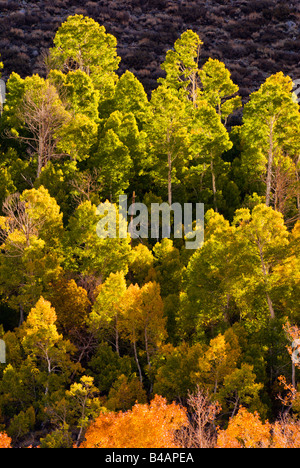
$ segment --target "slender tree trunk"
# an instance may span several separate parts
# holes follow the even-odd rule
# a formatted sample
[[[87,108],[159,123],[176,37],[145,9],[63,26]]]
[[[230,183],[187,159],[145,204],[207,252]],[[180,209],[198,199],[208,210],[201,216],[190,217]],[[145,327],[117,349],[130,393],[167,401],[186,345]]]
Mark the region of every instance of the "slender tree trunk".
[[[119,338],[118,321],[118,313],[116,316],[116,322],[115,330],[116,332],[115,343],[116,353],[117,351],[118,356],[120,356],[119,347]]]
[[[196,101],[197,103],[197,83],[196,72],[194,72],[192,78],[192,99],[194,108],[198,107],[197,106]]]
[[[39,178],[42,170],[43,164],[43,159],[44,147],[43,136],[41,130],[41,126],[40,128],[39,143],[38,156],[37,154],[38,159],[37,178]]]
[[[226,306],[225,304],[223,310],[224,310],[223,317],[225,322],[229,323],[228,313],[230,301],[231,296],[229,295],[231,294],[227,294]]]
[[[215,380],[214,388],[214,392],[212,393],[216,394],[217,393],[218,385],[218,379],[219,375],[218,377],[218,372],[217,372]]]
[[[239,403],[239,399],[240,400],[237,394],[237,391],[236,394],[236,398],[234,407],[232,412],[231,417],[232,418],[234,417],[237,411]]]
[[[19,319],[19,326],[21,326],[23,324],[24,320],[24,312],[23,305],[21,304],[19,304],[19,314],[20,312]]]
[[[145,347],[147,359],[147,362],[150,370],[151,366],[150,357],[148,344],[148,340],[147,327],[145,327],[144,335],[145,337]]]
[[[85,414],[85,410],[86,404],[87,399],[85,398],[83,402],[82,410],[81,415],[81,424],[79,432],[77,437],[76,446],[79,447],[79,446],[83,431],[83,423]]]
[[[267,170],[266,191],[266,206],[270,206],[271,198],[272,175],[272,171],[274,155],[273,156],[274,146],[273,132],[274,126],[274,119],[272,119],[270,127],[269,143],[268,162]]]
[[[172,204],[172,163],[171,154],[169,151],[168,156],[168,202],[171,207]]]
[[[272,319],[276,318],[275,317],[275,314],[272,301],[268,293],[266,293],[267,300],[268,304],[269,311]]]
[[[47,362],[47,366],[48,376],[47,381],[45,387],[45,396],[47,396],[49,392],[49,380],[51,373],[51,360],[50,358],[47,350],[45,350],[45,358]]]
[[[292,384],[295,389],[297,389],[296,378],[296,367],[294,362],[292,360]]]
[[[138,358],[136,345],[136,341],[133,342],[134,355],[136,364],[138,368],[139,376],[141,385],[143,384],[143,380],[142,375],[140,364]]]
[[[136,194],[134,190],[132,200],[132,207],[134,207],[135,206]],[[133,246],[133,229],[130,230],[131,246]],[[134,216],[132,213],[131,218],[131,226],[133,226],[133,222]]]
[[[110,203],[113,203],[112,186],[112,182],[110,179]]]
[[[216,195],[217,192],[216,187],[216,178],[215,174],[214,169],[213,159],[211,159],[211,165],[212,183],[213,195],[214,205],[215,211],[218,212],[217,202]]]
[[[299,219],[300,217],[300,191],[297,186],[296,196],[297,202],[297,207],[299,214]],[[296,176],[297,184],[300,185],[300,179],[298,171],[298,166],[300,162],[300,154],[296,162]]]
[[[269,310],[271,318],[273,319],[275,318],[275,314],[273,304],[270,296],[267,289],[268,287],[268,273],[264,260],[261,244],[260,245],[259,239],[257,242],[259,250],[260,257],[261,263],[262,272],[264,277],[264,281],[266,289],[266,296]]]

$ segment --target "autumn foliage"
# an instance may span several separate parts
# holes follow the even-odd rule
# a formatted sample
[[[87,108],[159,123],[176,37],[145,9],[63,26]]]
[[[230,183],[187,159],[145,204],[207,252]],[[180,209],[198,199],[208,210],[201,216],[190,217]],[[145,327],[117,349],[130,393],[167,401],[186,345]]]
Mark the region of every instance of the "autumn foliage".
[[[218,448],[265,448],[269,446],[270,440],[270,426],[268,422],[264,424],[262,423],[258,414],[257,413],[253,414],[248,412],[245,408],[241,407],[237,415],[230,420],[227,430],[219,430],[217,445]]]
[[[300,448],[300,426],[299,421],[294,421],[288,418],[287,419],[283,419],[278,421],[274,424],[273,429],[272,448]]]
[[[11,438],[6,435],[8,434],[4,433],[0,433],[0,449],[5,448],[11,448]]]
[[[150,402],[152,403],[143,405],[139,404],[135,405],[131,411],[123,412],[101,414],[91,426],[86,433],[86,439],[81,446],[81,448],[176,448],[175,436],[175,432],[188,423],[185,410],[174,403],[168,405],[164,397],[157,396]]]
[[[248,412],[245,408],[240,407],[238,414],[230,420],[227,430],[218,430],[217,448],[300,448],[300,422],[286,416],[271,424],[267,420],[264,424],[260,418],[258,413],[253,414]]]

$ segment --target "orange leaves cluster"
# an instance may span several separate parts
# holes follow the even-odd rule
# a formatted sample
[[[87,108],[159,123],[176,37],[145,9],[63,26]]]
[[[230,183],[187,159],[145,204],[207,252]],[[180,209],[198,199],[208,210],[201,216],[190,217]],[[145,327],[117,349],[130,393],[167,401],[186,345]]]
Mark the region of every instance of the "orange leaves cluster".
[[[278,394],[278,398],[282,403],[283,405],[288,407],[293,405],[293,403],[296,399],[298,395],[297,389],[291,384],[288,384],[286,380],[285,376],[279,376],[278,379],[279,384],[283,387],[284,391],[286,392],[284,396],[280,394]]]
[[[273,431],[273,435],[272,448],[300,448],[300,423],[292,420],[282,420],[278,421],[274,424]]]
[[[223,430],[219,431],[217,443],[217,448],[267,448],[270,444],[270,433],[271,427],[269,423],[263,424],[260,420],[258,413],[253,414],[249,412],[244,408],[240,407],[238,414],[230,420],[227,430]]]
[[[8,434],[4,433],[0,433],[0,449],[7,448],[11,448],[11,438],[6,435]]]
[[[287,417],[277,421],[272,426],[269,422],[263,423],[260,419],[258,413],[249,413],[245,408],[240,407],[238,414],[230,420],[227,430],[218,430],[217,448],[300,448],[300,422],[295,421]]]
[[[185,410],[174,403],[168,405],[164,398],[156,395],[150,404],[136,404],[133,409],[124,413],[111,413],[101,414],[88,430],[86,434],[86,440],[82,443],[80,448],[176,448],[175,436],[175,432],[187,424],[187,416]]]

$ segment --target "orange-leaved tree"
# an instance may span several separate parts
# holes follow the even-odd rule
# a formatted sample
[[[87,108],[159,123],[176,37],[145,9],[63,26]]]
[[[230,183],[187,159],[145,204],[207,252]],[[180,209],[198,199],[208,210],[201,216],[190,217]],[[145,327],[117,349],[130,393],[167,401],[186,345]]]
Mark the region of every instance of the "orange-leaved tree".
[[[288,416],[284,416],[274,423],[273,429],[272,448],[300,448],[300,421],[294,420]]]
[[[271,425],[267,422],[263,424],[257,412],[253,414],[249,412],[244,408],[240,407],[238,414],[234,417],[230,419],[228,427],[226,430],[219,430],[218,435],[217,448],[270,448],[271,429]]]
[[[174,448],[178,447],[175,441],[175,432],[187,424],[187,418],[186,411],[182,408],[174,403],[170,404],[162,397],[156,395],[154,399],[149,404],[137,404],[129,411],[125,412],[101,414],[90,427],[86,434],[86,440],[81,444],[80,448]]]
[[[7,448],[11,448],[11,439],[7,434],[2,432],[1,434],[0,432],[0,449]]]

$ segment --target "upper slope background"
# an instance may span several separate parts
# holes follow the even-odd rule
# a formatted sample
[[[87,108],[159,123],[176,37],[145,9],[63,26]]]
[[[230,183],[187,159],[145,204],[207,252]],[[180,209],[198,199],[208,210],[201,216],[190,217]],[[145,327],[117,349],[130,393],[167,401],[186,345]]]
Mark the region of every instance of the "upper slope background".
[[[81,0],[44,0],[34,1],[0,0],[0,51],[5,68],[3,75],[6,79],[13,70],[23,77],[36,73],[45,76],[44,58],[53,41],[56,31],[69,15],[78,14],[89,16],[105,26],[108,32],[116,36],[118,43],[118,53],[122,58],[119,74],[129,69],[138,77],[148,93],[157,86],[157,77],[164,76],[160,66],[168,49],[172,48],[175,41],[185,30],[190,29],[198,33],[204,43],[201,58],[203,63],[210,57],[216,58],[224,62],[231,72],[233,81],[240,86],[240,93],[244,100],[263,83],[267,76],[280,71],[290,75],[293,80],[300,79],[300,5],[298,0],[283,2],[276,0],[205,0],[114,0],[85,1]]]

